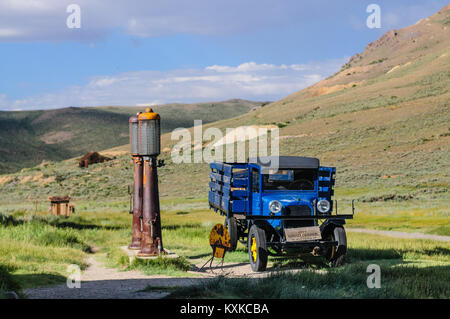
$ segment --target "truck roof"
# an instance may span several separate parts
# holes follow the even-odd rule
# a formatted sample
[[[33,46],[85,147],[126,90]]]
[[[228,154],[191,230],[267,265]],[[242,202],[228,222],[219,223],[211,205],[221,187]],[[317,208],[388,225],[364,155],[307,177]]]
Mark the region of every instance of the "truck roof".
[[[274,168],[272,167],[281,168],[293,168],[318,169],[320,165],[319,159],[315,158],[308,157],[292,156],[264,156],[258,157],[249,158],[248,162],[253,163],[265,168]],[[278,165],[276,164],[278,159]]]

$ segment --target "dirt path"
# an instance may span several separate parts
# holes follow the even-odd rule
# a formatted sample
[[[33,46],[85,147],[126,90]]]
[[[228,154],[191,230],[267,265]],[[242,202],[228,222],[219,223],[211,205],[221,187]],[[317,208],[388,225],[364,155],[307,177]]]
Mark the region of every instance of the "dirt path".
[[[163,291],[139,292],[148,286],[161,287],[169,287],[191,285],[199,283],[203,278],[177,278],[165,276],[149,276],[137,271],[122,271],[112,268],[106,268],[98,261],[94,257],[90,257],[87,261],[90,265],[82,274],[81,288],[68,288],[65,283],[57,286],[27,289],[23,292],[31,299],[101,299],[125,299],[129,298],[138,299],[154,299],[161,298],[169,294]]]
[[[373,234],[391,237],[411,239],[427,239],[446,242],[450,242],[450,236],[445,236],[429,234],[417,233],[404,232],[398,231],[390,231],[378,230],[358,228],[346,228],[346,232],[355,232],[362,233]]]

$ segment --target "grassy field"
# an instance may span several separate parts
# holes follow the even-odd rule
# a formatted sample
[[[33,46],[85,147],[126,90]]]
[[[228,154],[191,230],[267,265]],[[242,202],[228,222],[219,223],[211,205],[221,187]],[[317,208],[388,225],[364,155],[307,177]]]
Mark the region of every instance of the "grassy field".
[[[78,264],[83,270],[86,266],[85,260],[93,250],[98,251],[98,257],[110,267],[119,267],[123,269],[139,269],[149,274],[186,275],[186,270],[190,269],[188,259],[193,258],[198,254],[205,254],[210,251],[207,241],[205,241],[214,222],[223,220],[215,217],[209,212],[202,211],[192,214],[177,210],[179,203],[173,200],[162,201],[162,205],[169,209],[163,215],[164,244],[179,253],[183,258],[172,263],[146,262],[136,262],[129,264],[128,256],[119,247],[128,245],[131,238],[131,217],[128,213],[127,202],[115,203],[116,211],[111,212],[105,211],[95,212],[82,210],[68,219],[51,216],[45,211],[36,213],[24,210],[18,210],[11,214],[0,214],[0,290],[13,289],[19,287],[23,288],[64,282],[67,275],[66,269],[69,264]],[[185,238],[191,238],[193,242],[187,243]],[[90,206],[89,202],[84,205]]]
[[[83,270],[86,266],[85,260],[94,251],[99,251],[94,255],[109,267],[116,267],[123,270],[137,269],[148,274],[162,274],[172,276],[192,276],[186,272],[191,269],[190,263],[198,263],[209,258],[211,251],[207,239],[213,224],[223,222],[223,218],[204,208],[205,199],[188,199],[178,198],[161,200],[164,246],[183,257],[173,261],[136,261],[130,264],[128,257],[120,247],[128,244],[131,237],[131,217],[127,212],[127,202],[118,202],[111,205],[111,211],[106,207],[104,211],[81,210],[69,218],[55,218],[46,212],[18,211],[0,216],[0,290],[17,290],[30,287],[60,283],[66,281],[66,269],[69,264],[78,264]],[[393,239],[388,237],[348,232],[349,248],[347,264],[339,269],[330,268],[322,258],[312,257],[300,259],[272,258],[269,265],[275,269],[300,268],[306,271],[292,275],[273,273],[269,278],[254,280],[220,278],[202,286],[171,290],[173,297],[205,298],[210,297],[259,298],[348,297],[429,298],[450,298],[450,292],[447,284],[450,274],[450,244],[429,240]],[[366,287],[366,266],[374,263],[380,265],[382,273],[382,289],[371,290]],[[377,216],[361,215],[368,228],[393,229],[398,223],[383,216],[381,221]],[[226,262],[248,262],[247,249],[239,243],[237,251],[226,255]],[[430,225],[438,225],[441,220],[433,219],[445,217],[436,213],[422,228],[418,227],[416,231],[426,231]],[[359,225],[360,221],[358,216],[349,226]],[[205,288],[211,289],[205,296]],[[86,201],[85,207],[92,206]],[[372,227],[372,220],[376,221]]]

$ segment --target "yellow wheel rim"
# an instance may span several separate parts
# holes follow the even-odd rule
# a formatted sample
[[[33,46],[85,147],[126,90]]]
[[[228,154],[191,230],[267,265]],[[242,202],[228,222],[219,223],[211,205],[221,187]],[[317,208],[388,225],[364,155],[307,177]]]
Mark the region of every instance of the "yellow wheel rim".
[[[253,261],[256,262],[257,258],[257,248],[256,241],[255,237],[252,237],[252,240],[251,249]]]
[[[331,250],[331,254],[330,259],[333,259],[335,255],[336,250],[336,246],[332,246]],[[331,241],[335,241],[334,235],[331,235]]]
[[[336,249],[335,246],[333,246],[331,252],[330,260],[331,259],[333,259],[334,258]]]

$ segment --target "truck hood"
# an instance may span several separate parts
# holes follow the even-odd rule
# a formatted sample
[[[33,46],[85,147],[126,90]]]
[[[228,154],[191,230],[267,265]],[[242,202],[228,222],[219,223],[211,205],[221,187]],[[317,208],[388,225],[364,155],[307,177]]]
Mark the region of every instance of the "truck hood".
[[[264,195],[262,199],[265,206],[267,206],[270,202],[274,200],[278,200],[282,205],[284,207],[286,207],[296,205],[307,205],[312,207],[313,206],[313,202],[316,198],[314,195],[310,194],[306,195],[302,194],[272,194],[270,195]]]

